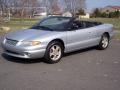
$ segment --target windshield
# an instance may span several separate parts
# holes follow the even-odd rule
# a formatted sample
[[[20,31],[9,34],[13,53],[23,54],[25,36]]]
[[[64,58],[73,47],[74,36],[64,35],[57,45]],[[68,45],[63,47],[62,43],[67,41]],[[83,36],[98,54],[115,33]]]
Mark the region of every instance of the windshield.
[[[69,22],[70,22],[71,18],[63,17],[50,17],[45,19],[44,19],[39,23],[31,28],[34,29],[40,29],[45,30],[58,31],[65,31],[65,28]]]

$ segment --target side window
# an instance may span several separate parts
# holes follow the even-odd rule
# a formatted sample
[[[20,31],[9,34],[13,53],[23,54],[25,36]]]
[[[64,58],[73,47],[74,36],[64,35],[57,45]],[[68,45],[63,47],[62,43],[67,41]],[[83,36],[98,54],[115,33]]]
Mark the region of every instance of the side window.
[[[77,23],[75,22],[74,22],[70,25],[69,30],[75,30],[79,29],[79,27]]]

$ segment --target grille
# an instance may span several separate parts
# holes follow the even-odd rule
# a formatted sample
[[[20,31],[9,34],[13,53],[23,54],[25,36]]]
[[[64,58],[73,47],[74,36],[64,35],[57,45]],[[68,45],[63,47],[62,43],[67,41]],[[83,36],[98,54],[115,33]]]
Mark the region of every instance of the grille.
[[[18,42],[19,41],[8,39],[6,39],[6,43],[12,45],[16,45]]]

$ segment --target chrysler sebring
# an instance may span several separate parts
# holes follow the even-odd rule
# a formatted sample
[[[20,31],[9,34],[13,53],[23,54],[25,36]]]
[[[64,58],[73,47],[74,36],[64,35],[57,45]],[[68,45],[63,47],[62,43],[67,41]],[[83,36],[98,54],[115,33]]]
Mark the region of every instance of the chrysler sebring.
[[[21,58],[30,59],[40,58],[44,57],[47,62],[50,63],[55,63],[59,62],[62,57],[64,53],[66,53],[89,47],[93,46],[97,46],[99,49],[103,50],[107,48],[109,44],[109,42],[113,35],[113,25],[109,24],[106,24],[98,22],[93,22],[76,20],[75,18],[69,17],[56,16],[53,16],[45,18],[30,28],[29,29],[21,30],[14,32],[13,32],[6,34],[2,43],[2,46],[4,50],[4,53],[10,56]]]

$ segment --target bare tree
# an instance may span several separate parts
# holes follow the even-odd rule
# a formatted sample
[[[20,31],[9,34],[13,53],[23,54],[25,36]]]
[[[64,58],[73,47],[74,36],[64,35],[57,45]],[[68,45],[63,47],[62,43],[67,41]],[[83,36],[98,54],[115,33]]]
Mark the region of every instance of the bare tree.
[[[34,16],[33,15],[36,11],[39,6],[40,2],[39,4],[38,0],[27,0],[26,6],[29,12],[29,13],[33,14],[30,16]]]
[[[2,12],[7,13],[8,9],[10,5],[10,3],[9,5],[10,0],[0,0],[0,8]]]
[[[39,0],[0,0],[0,7],[1,11],[7,12],[8,8],[11,8],[12,6],[12,10],[14,8],[13,12],[14,11],[13,15],[14,14],[18,14],[22,17],[24,16],[26,12],[26,8],[33,13],[34,13],[36,8],[35,7],[41,6],[39,2],[41,1]],[[69,11],[70,12],[74,15],[75,15],[77,11],[81,9],[85,9],[86,5],[85,7],[85,2],[86,0],[63,0],[63,1],[64,1],[65,5],[64,3],[65,11]],[[59,1],[61,1],[62,3],[62,0],[48,0],[42,0],[44,4],[43,8],[44,7],[46,7],[46,11],[49,13],[53,13],[61,11],[60,10],[60,9],[63,5],[60,6],[59,3]]]
[[[42,0],[44,5],[46,8],[47,13],[54,13],[60,11],[59,3],[58,0]]]
[[[50,4],[49,0],[42,0],[41,3],[42,7],[45,7],[45,12],[46,10],[47,14],[49,14],[51,10],[50,8]]]
[[[36,7],[38,7],[38,3],[39,5],[38,0],[9,0],[10,2],[10,6],[13,12],[11,13],[14,15],[18,15],[22,17],[23,17],[27,14],[31,14],[29,13],[33,14],[35,11]]]
[[[58,4],[58,0],[49,0],[50,4],[50,8],[52,13],[60,11],[60,8]]]
[[[87,0],[64,0],[66,7],[65,6],[65,11],[68,11],[72,13],[73,15],[74,16],[78,10],[83,9],[87,8],[86,7],[85,1]]]

